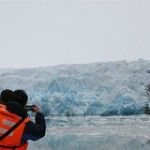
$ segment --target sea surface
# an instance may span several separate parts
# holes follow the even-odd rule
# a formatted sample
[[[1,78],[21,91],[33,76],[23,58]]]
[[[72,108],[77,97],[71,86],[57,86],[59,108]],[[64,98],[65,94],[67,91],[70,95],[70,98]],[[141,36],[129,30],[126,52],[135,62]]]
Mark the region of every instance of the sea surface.
[[[146,115],[138,115],[136,116],[119,116],[103,117],[97,116],[75,117],[51,117],[47,118],[47,132],[46,136],[42,139],[34,142],[30,141],[29,144],[29,150],[150,150],[150,116]]]

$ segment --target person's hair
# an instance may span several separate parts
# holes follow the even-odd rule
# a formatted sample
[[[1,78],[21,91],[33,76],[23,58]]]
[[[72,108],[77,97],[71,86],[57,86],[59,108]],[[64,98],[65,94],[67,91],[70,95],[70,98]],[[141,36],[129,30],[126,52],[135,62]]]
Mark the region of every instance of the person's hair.
[[[13,101],[14,99],[14,95],[13,91],[9,89],[6,89],[2,91],[0,97],[1,103],[5,104],[9,102],[9,101]]]
[[[14,91],[14,100],[20,104],[20,105],[24,107],[26,105],[28,98],[28,97],[25,91],[23,90],[18,89]]]

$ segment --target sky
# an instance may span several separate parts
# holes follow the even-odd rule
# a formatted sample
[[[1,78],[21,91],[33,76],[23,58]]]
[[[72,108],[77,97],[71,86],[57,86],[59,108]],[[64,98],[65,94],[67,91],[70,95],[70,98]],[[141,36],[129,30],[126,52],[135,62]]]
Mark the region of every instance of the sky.
[[[124,60],[130,61],[142,58],[143,59],[150,60],[150,0],[0,0],[0,68],[29,68],[41,66],[52,66],[60,64],[72,64],[113,61]]]

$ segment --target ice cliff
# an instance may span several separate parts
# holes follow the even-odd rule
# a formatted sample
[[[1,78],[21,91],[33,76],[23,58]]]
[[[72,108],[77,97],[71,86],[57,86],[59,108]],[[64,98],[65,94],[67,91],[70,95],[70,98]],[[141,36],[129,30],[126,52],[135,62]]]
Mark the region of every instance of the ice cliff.
[[[41,105],[43,110],[46,115],[68,115],[66,116],[75,115],[105,115],[103,116],[112,115],[126,115],[139,114],[143,113],[143,108],[147,100],[147,96],[145,90],[145,85],[150,83],[150,61],[142,60],[129,62],[125,61],[119,61],[115,62],[101,63],[83,64],[62,65],[51,67],[45,67],[25,69],[0,69],[0,91],[7,88],[14,90],[15,89],[24,89],[29,96],[29,103],[32,104],[37,103]]]

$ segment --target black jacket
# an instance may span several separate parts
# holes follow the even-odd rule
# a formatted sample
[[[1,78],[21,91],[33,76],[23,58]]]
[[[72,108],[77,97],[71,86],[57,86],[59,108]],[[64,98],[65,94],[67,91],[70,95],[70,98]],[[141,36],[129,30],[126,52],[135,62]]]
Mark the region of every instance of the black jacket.
[[[28,122],[25,127],[22,138],[22,143],[24,143],[29,140],[37,140],[45,136],[46,130],[46,126],[45,119],[43,114],[39,112],[40,113],[36,113],[35,118],[35,123],[31,121]],[[25,117],[24,118],[28,116],[27,112],[23,109],[22,108],[20,104],[15,102],[10,102],[5,106],[7,106],[7,110],[11,112],[12,113],[16,114],[21,117]]]

